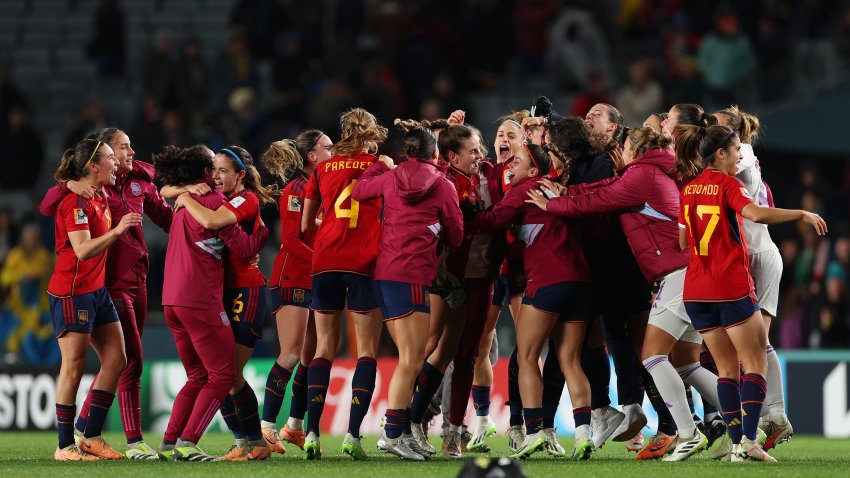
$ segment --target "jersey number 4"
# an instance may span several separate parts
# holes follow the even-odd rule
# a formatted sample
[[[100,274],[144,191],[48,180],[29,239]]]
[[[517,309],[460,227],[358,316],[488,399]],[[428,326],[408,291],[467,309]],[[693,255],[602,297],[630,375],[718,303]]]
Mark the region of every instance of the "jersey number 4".
[[[715,230],[720,218],[720,207],[716,205],[697,205],[696,209],[696,213],[699,219],[703,220],[705,215],[711,215],[708,219],[708,223],[699,241],[698,250],[695,245],[695,255],[708,256],[708,247],[710,239]],[[689,205],[685,205],[684,214],[689,231],[696,240],[695,231],[690,222],[689,209]]]
[[[342,191],[336,200],[334,206],[335,216],[341,219],[346,217],[349,221],[349,228],[356,228],[359,212],[359,202],[351,198],[352,192],[357,180],[352,180],[350,184]],[[350,207],[345,210],[342,206],[346,199],[350,199]]]

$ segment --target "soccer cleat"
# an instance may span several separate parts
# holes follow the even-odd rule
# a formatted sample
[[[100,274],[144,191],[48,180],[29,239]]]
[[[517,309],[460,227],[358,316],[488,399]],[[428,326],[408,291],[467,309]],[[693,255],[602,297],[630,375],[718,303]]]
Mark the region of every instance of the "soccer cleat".
[[[555,428],[545,428],[543,432],[546,439],[546,444],[545,448],[547,452],[551,455],[555,456],[562,457],[566,456],[566,452],[559,442],[557,436]]]
[[[92,455],[80,449],[76,443],[72,443],[72,444],[60,449],[58,446],[54,453],[54,460],[59,461],[95,461],[100,459],[96,456]]]
[[[269,447],[271,451],[276,453],[285,454],[286,450],[282,442],[281,443],[281,438],[278,432],[275,428],[262,428],[262,434],[264,439],[266,443]]]
[[[706,449],[711,448],[715,441],[723,436],[726,432],[727,427],[723,419],[718,415],[706,423],[705,429],[704,433],[708,441]]]
[[[303,450],[304,448],[306,434],[304,430],[290,428],[287,424],[279,431],[279,437],[283,440],[294,445]]]
[[[629,452],[640,452],[644,445],[644,438],[642,430],[636,436],[629,440],[625,442],[626,450]]]
[[[436,448],[428,441],[427,436],[424,430],[422,423],[411,423],[411,427],[412,437],[416,442],[419,448],[420,448],[430,456],[436,455]]]
[[[526,436],[524,441],[517,451],[510,456],[510,458],[517,459],[526,459],[535,453],[544,449],[547,445],[547,438],[542,430]]]
[[[224,455],[220,457],[220,461],[241,462],[247,461],[247,459],[244,455],[247,449],[247,446],[237,444],[233,444],[230,448]]]
[[[272,452],[270,447],[263,438],[259,440],[250,442],[244,450],[243,455],[246,461],[259,461],[268,459],[271,455]]]
[[[697,429],[692,437],[688,439],[683,439],[679,436],[675,441],[675,447],[670,454],[662,459],[662,461],[672,462],[677,461],[683,461],[700,452],[707,448],[707,439],[705,435]]]
[[[739,462],[743,462],[747,460],[747,455],[743,451],[740,444],[732,444],[731,447],[728,461],[725,458],[723,461]]]
[[[483,451],[484,447],[489,449],[485,443],[487,439],[496,433],[496,425],[488,415],[485,420],[481,420],[476,424],[475,431],[467,445],[467,449],[472,452]]]
[[[575,439],[573,453],[571,459],[574,460],[588,460],[595,448],[593,437],[591,435],[591,428],[587,425],[580,425],[575,432]]]
[[[612,434],[611,438],[613,441],[622,442],[629,440],[639,433],[647,423],[647,418],[640,404],[629,404],[623,406],[624,419]]]
[[[143,441],[129,444],[125,455],[128,459],[141,460],[157,460],[157,451],[148,445]]]
[[[464,428],[460,435],[461,437],[461,449],[462,453],[472,452],[479,453],[488,453],[492,450],[486,444],[482,444],[477,448],[473,450],[468,447],[473,438],[473,434],[468,431],[464,425]]]
[[[774,448],[779,444],[789,440],[793,435],[793,428],[784,414],[777,416],[768,416],[763,418],[759,428],[767,436],[762,445],[764,450],[768,450]]]
[[[218,462],[220,458],[207,454],[196,445],[190,442],[182,442],[179,446],[175,446],[173,453],[173,457],[175,461],[200,462]]]
[[[109,445],[102,436],[97,436],[88,438],[83,437],[78,443],[80,450],[104,460],[116,460],[125,459],[125,456],[110,446]]]
[[[381,436],[381,440],[384,442],[385,452],[392,454],[406,460],[419,461],[424,461],[426,458],[413,450],[410,446],[410,441],[403,436],[396,438],[389,438],[384,430]]]
[[[368,458],[361,445],[361,439],[353,436],[349,433],[346,433],[341,448],[342,452],[348,455],[356,461],[367,460]]]
[[[321,459],[322,453],[319,441],[319,437],[313,432],[309,432],[306,436],[304,440],[303,449],[305,453],[305,459],[310,460],[316,460]]]
[[[73,429],[73,435],[75,442],[79,442],[84,436],[84,430],[79,430],[81,429],[76,428],[76,423]]]
[[[161,442],[156,452],[156,457],[161,461],[170,461],[174,460],[174,454],[175,444],[166,444]]]
[[[739,451],[739,455],[743,455],[745,460],[751,461],[768,462],[776,462],[776,459],[767,453],[758,442],[751,440],[745,436],[741,440]]]
[[[621,412],[609,406],[607,406],[593,410],[591,414],[591,427],[594,431],[594,445],[597,449],[602,447],[607,440],[621,424],[625,419],[625,415]]]
[[[635,458],[637,460],[649,460],[661,458],[667,453],[669,448],[674,445],[675,437],[668,435],[662,432],[658,432],[657,434],[650,438],[649,442],[642,450],[638,452]]]
[[[508,443],[509,447],[512,452],[516,452],[522,445],[525,439],[525,429],[523,425],[516,425],[510,427],[507,433],[508,437]]]
[[[462,440],[460,432],[456,431],[449,431],[443,443],[442,450],[442,454],[444,458],[458,459],[462,457],[461,442]]]
[[[376,448],[380,451],[385,452],[383,453],[388,453],[386,441],[384,441],[383,435],[378,438],[378,439],[376,443]]]
[[[711,458],[715,460],[730,461],[732,455],[733,449],[733,445],[731,439],[727,431],[721,438],[720,443],[716,449],[711,453]]]
[[[426,460],[430,459],[433,454],[427,451],[421,447],[411,434],[403,434],[402,438],[407,444],[412,451],[421,456]]]

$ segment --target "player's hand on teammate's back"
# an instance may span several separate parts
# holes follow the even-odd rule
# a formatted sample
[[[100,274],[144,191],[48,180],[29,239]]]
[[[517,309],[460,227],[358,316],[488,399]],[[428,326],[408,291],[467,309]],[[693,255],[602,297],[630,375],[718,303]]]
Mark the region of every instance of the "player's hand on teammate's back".
[[[566,190],[565,186],[559,183],[554,182],[547,178],[543,178],[541,181],[541,185],[553,193],[557,196],[561,196],[565,195]]]
[[[378,159],[382,162],[390,169],[394,169],[396,166],[393,160],[393,159],[388,156],[384,155],[380,155]]]
[[[72,192],[86,199],[94,199],[96,192],[95,188],[91,186],[79,181],[70,180],[66,182],[66,187]]]
[[[186,187],[186,190],[191,193],[200,196],[204,195],[208,193],[212,190],[207,183],[200,183],[196,184],[190,185]]]

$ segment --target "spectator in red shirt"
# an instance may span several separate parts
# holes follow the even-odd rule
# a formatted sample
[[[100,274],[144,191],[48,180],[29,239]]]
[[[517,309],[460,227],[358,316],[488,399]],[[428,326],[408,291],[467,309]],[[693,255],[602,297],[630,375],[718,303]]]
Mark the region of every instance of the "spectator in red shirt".
[[[331,139],[320,130],[312,129],[301,132],[294,140],[286,139],[272,143],[261,159],[270,173],[280,178],[286,185],[280,194],[278,206],[280,214],[281,246],[274,263],[269,285],[272,298],[272,310],[275,314],[280,346],[280,353],[267,378],[264,402],[262,427],[264,436],[274,449],[273,443],[282,439],[303,449],[305,435],[303,423],[307,408],[307,375],[316,347],[316,332],[313,314],[310,309],[311,295],[311,269],[314,235],[301,233],[302,212],[306,185],[313,171],[318,164],[330,158]],[[278,435],[276,428],[277,418],[291,377],[292,384],[289,419]],[[292,378],[296,364],[297,370]]]
[[[114,229],[104,186],[115,184],[117,163],[111,147],[101,141],[87,139],[65,152],[55,176],[58,181],[76,180],[95,190],[92,200],[69,194],[59,203],[55,227],[57,260],[48,288],[51,314],[62,358],[56,393],[56,409],[60,443],[53,457],[59,461],[87,461],[100,459],[123,459],[123,455],[110,447],[101,435],[107,412],[113,403],[118,381],[126,365],[124,342],[117,312],[105,287],[106,249],[129,229],[141,223],[141,214],[126,213]],[[93,346],[101,361],[101,369],[92,387],[92,407],[86,427],[78,444],[74,441],[73,422],[76,412],[75,400],[85,364],[88,345]]]

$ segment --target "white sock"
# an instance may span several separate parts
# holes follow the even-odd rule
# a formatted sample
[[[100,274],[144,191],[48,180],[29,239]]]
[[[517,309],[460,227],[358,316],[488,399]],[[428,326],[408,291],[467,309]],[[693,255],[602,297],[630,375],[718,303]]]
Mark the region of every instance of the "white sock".
[[[291,417],[289,417],[286,424],[290,429],[297,430],[303,430],[303,424],[304,420],[302,419],[298,419]]]
[[[261,422],[261,428],[264,429],[276,429],[276,423],[263,420]]]
[[[720,410],[719,399],[717,389],[717,375],[701,366],[699,361],[682,367],[675,368],[677,372],[683,381],[696,388],[701,397],[717,409]],[[710,421],[712,417],[706,416],[706,421]]]
[[[767,360],[768,370],[766,379],[767,385],[767,391],[762,412],[762,416],[768,415],[776,415],[785,416],[783,380],[780,362],[777,354],[771,345],[767,345]]]
[[[484,415],[486,416],[480,416],[476,417],[477,421],[476,432],[486,430],[490,423],[491,419],[489,415]]]
[[[646,369],[651,375],[662,398],[667,405],[682,438],[686,439],[692,437],[696,428],[688,404],[684,385],[675,368],[670,364],[667,356],[661,355],[647,357],[643,362]]]
[[[449,424],[449,432],[459,432],[460,427],[459,425]]]

